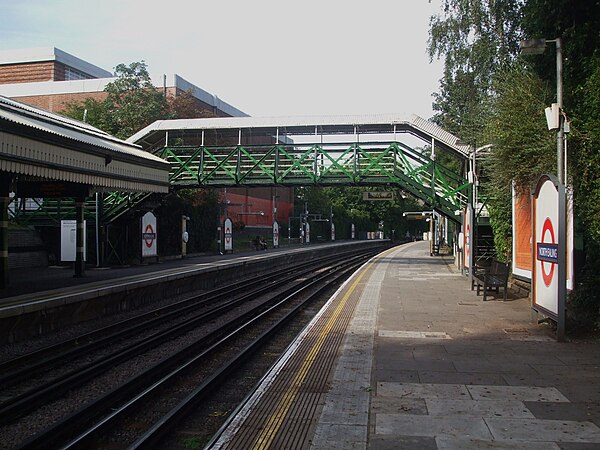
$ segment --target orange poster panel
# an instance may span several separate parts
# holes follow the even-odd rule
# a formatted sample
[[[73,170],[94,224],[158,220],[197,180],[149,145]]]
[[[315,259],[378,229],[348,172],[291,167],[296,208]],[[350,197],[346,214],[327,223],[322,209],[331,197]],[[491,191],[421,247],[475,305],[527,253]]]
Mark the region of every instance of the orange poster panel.
[[[514,248],[515,253],[514,258],[514,263],[517,269],[532,271],[532,253],[531,234],[532,230],[531,213],[531,199],[529,195],[515,192],[514,205],[514,223],[515,229],[513,230]]]

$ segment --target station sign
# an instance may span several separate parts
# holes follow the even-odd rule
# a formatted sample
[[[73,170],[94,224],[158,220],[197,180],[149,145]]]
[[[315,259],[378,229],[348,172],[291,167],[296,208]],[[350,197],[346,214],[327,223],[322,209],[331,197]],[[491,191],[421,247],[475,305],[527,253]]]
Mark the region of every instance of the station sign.
[[[76,234],[77,220],[61,220],[61,239],[60,243],[61,247],[61,262],[72,262],[76,261]],[[83,231],[84,253],[83,252],[85,262],[87,259],[87,243],[86,234],[87,230],[86,221],[84,221]]]
[[[142,257],[157,257],[157,223],[156,216],[152,212],[148,212],[141,218],[141,237]]]
[[[223,228],[224,232],[224,252],[233,252],[233,226],[231,218],[226,218],[224,222]]]
[[[395,198],[392,191],[372,191],[370,192],[363,192],[363,201],[391,201]]]
[[[278,249],[279,245],[280,229],[279,225],[277,221],[273,221],[273,247]]]
[[[532,242],[534,246],[532,266],[532,305],[533,309],[557,321],[559,340],[561,331],[561,322],[564,331],[564,326],[566,287],[566,208],[564,187],[552,175],[543,175],[539,180],[533,195],[532,211],[533,223]]]
[[[43,180],[39,181],[35,180],[26,180],[17,182],[17,193],[20,198],[60,198],[71,197],[75,198],[82,197],[86,197],[90,195],[90,187],[83,184],[49,180]]]
[[[466,208],[463,211],[463,231],[462,233],[463,237],[462,248],[464,252],[463,268],[468,270],[470,275],[472,275],[473,261],[473,214],[473,209],[471,204],[468,204]]]
[[[538,256],[542,258],[551,256],[546,256],[542,253],[538,255],[533,255],[534,251],[540,251],[540,249],[535,249],[533,245],[532,232],[532,201],[530,193],[518,192],[513,185],[512,204],[512,220],[513,226],[512,241],[513,245],[512,258],[512,273],[516,276],[531,281],[532,279],[532,266],[533,262]],[[567,290],[572,290],[574,285],[574,238],[573,227],[574,219],[572,190],[566,187],[566,231],[567,235],[566,246],[566,253],[567,269],[566,282]]]

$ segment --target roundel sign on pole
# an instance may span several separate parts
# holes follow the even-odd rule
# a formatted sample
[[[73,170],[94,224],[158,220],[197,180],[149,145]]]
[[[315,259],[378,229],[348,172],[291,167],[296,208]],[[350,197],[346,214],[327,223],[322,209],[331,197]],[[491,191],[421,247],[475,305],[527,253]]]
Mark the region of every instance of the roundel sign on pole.
[[[274,248],[278,248],[279,246],[279,225],[277,221],[274,221],[273,224],[272,234],[273,238],[273,246]]]
[[[157,224],[156,216],[152,212],[148,212],[142,217],[141,232],[142,240],[141,244],[142,250],[142,257],[153,257],[157,256]]]
[[[473,261],[473,237],[472,228],[474,212],[471,204],[468,204],[463,213],[463,240],[462,246],[464,253],[463,266],[468,272],[470,277],[472,275]]]
[[[532,211],[533,223],[533,240],[532,303],[535,310],[556,320],[558,325],[557,334],[559,338],[564,331],[565,304],[566,292],[566,239],[565,194],[564,187],[552,175],[543,175],[539,180],[533,195]]]
[[[228,219],[225,219],[223,228],[224,232],[224,251],[229,252],[227,251],[232,252],[233,250],[233,236],[232,232],[233,230],[233,225],[231,219],[227,218]]]

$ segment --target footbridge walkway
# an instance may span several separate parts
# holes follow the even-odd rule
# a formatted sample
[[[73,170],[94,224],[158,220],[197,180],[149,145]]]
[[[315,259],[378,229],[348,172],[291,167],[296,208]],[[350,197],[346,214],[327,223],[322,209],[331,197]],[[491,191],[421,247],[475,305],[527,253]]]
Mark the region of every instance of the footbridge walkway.
[[[169,181],[170,189],[241,186],[364,186],[395,186],[421,200],[429,207],[457,222],[463,218],[455,212],[464,208],[469,201],[473,186],[465,177],[472,152],[469,146],[460,144],[458,138],[431,122],[414,115],[368,115],[364,116],[285,117],[271,118],[239,117],[167,120],[157,121],[129,138],[129,142],[138,144],[146,151],[160,157],[170,163]],[[151,202],[154,194],[114,191],[101,193],[100,204],[97,196],[88,200],[85,210],[86,218],[91,224],[100,216],[103,224],[109,224],[143,202]],[[72,216],[76,207],[72,199],[20,199],[11,209],[14,218],[23,223],[59,223],[61,217]]]
[[[453,220],[461,220],[454,212],[468,203],[471,184],[464,178],[471,148],[460,144],[458,138],[433,123],[414,115],[372,115],[366,116],[256,118],[251,117],[169,120],[157,121],[128,139],[171,163],[170,182],[173,189],[197,187],[257,186],[356,185],[372,186],[383,185],[398,186]]]

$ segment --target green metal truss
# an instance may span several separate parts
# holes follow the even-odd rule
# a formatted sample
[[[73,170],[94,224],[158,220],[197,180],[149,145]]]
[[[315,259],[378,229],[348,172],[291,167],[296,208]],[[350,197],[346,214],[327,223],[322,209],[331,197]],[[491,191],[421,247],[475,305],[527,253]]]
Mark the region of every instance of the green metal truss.
[[[70,198],[59,199],[51,198],[28,199],[26,204],[20,199],[15,198],[9,205],[9,212],[11,219],[22,225],[55,226],[60,224],[62,219],[74,219],[76,208],[74,199]],[[104,224],[113,221],[152,194],[146,193],[107,192],[102,194],[102,215]],[[85,201],[84,218],[90,222],[96,222],[96,202],[94,197],[90,197]]]
[[[467,180],[418,151],[400,142],[368,142],[360,143],[269,145],[257,145],[181,147],[164,147],[155,154],[171,163],[170,184],[175,189],[205,187],[251,186],[302,186],[311,185],[328,186],[343,185],[366,186],[396,186],[408,192],[456,222],[462,218],[454,212],[464,208],[469,198],[471,186]],[[38,199],[39,207],[32,211],[27,211],[14,207],[13,218],[22,223],[37,224],[58,224],[62,218],[74,217],[75,203],[67,199]],[[102,223],[110,223],[152,194],[114,192],[103,194],[103,203]],[[86,219],[95,220],[96,203],[91,197],[86,204]]]
[[[398,186],[454,220],[461,220],[454,212],[464,207],[468,201],[471,185],[466,179],[437,163],[426,155],[399,142],[370,142],[360,143],[271,145],[265,146],[257,145],[182,147],[165,147],[157,155],[171,163],[170,183],[175,188],[246,186],[269,186],[273,185],[292,186],[318,185],[322,186],[343,185],[369,186],[382,185]]]

